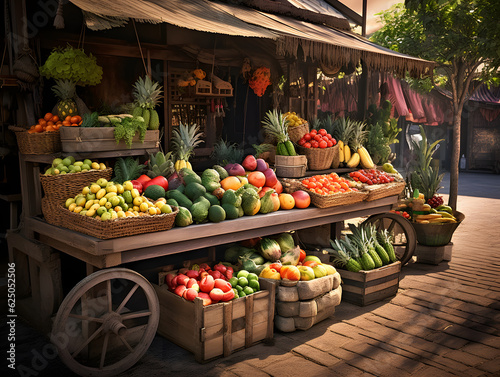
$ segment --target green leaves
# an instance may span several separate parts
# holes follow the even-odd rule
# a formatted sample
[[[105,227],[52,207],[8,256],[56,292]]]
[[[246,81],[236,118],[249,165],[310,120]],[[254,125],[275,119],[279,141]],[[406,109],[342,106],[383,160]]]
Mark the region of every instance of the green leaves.
[[[86,55],[82,49],[75,49],[69,45],[65,48],[54,49],[47,59],[43,66],[40,67],[40,74],[48,78],[52,78],[58,80],[69,80],[81,86],[90,85],[98,85],[101,81],[103,72],[102,67],[98,66],[95,58],[92,54]]]

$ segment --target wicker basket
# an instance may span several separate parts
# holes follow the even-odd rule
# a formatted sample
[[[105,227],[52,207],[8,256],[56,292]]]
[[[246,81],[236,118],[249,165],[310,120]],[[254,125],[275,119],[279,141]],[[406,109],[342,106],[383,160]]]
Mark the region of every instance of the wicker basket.
[[[27,130],[21,127],[11,126],[8,128],[15,133],[20,153],[25,154],[39,155],[44,154],[50,154],[62,151],[60,135],[59,131],[35,133],[28,133]]]
[[[403,191],[405,186],[405,182],[401,181],[394,181],[389,183],[372,185],[364,185],[363,190],[368,192],[368,196],[364,199],[367,201],[371,201],[395,195],[399,195]]]
[[[172,228],[174,224],[175,218],[179,210],[178,207],[172,206],[173,213],[168,214],[152,215],[148,215],[132,217],[127,217],[104,221],[91,217],[83,216],[65,209],[61,204],[56,204],[52,202],[45,205],[46,214],[44,211],[45,220],[49,223],[53,225],[59,226],[101,239],[109,239],[167,230]]]
[[[292,127],[288,127],[288,131],[289,139],[293,142],[297,143],[303,136],[309,132],[309,126],[307,122],[299,126]]]
[[[92,170],[85,172],[81,172],[58,175],[48,175],[40,174],[40,179],[46,198],[57,203],[64,203],[69,197],[74,197],[82,191],[83,187],[88,186],[90,183],[95,182],[100,178],[104,178],[109,181],[112,176],[113,168],[108,168],[103,170]]]
[[[339,146],[338,143],[333,147],[334,151],[334,155],[331,166],[329,166],[333,169],[335,169],[339,168],[340,164]]]
[[[353,204],[364,201],[368,193],[365,191],[359,190],[343,193],[339,193],[328,195],[321,195],[311,191],[303,186],[299,180],[284,178],[286,179],[281,179],[284,191],[288,193],[291,193],[298,190],[303,190],[309,194],[311,199],[312,204],[319,208],[326,208]]]
[[[330,169],[336,152],[338,155],[338,148],[333,147],[327,148],[306,148],[299,146],[298,149],[300,154],[307,156],[308,166],[308,170],[321,170]]]
[[[59,226],[63,225],[61,223],[61,219],[57,214],[57,208],[58,204],[52,200],[48,199],[47,197],[43,197],[41,201],[41,210],[46,222],[53,225]]]
[[[286,177],[295,178],[302,177],[305,175],[307,167],[307,160],[306,156],[302,155],[292,156],[285,156],[275,155],[275,161],[276,175],[279,177]]]

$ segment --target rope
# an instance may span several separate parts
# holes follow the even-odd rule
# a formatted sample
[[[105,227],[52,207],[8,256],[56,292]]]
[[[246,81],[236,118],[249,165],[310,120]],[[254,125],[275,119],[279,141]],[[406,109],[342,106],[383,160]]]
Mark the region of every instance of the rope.
[[[144,67],[145,71],[148,76],[150,75],[147,68],[142,50],[141,44],[139,38],[136,27],[135,21],[136,20],[132,19],[132,23],[134,28],[135,33],[139,48],[141,57]]]
[[[56,29],[63,29],[65,26],[63,14],[63,0],[59,0],[59,2],[57,10],[55,19],[53,24]]]

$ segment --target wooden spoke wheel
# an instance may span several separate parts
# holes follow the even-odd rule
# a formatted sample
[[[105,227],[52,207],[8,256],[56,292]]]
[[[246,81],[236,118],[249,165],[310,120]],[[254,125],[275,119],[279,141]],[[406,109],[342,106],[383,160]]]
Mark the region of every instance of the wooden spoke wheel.
[[[377,230],[387,229],[393,240],[393,244],[396,256],[403,266],[412,258],[417,245],[417,241],[415,229],[407,219],[398,214],[389,212],[370,216],[365,222],[374,224]]]
[[[123,372],[134,365],[146,352],[154,338],[159,322],[159,304],[157,296],[152,286],[142,275],[125,268],[115,268],[95,272],[79,282],[63,300],[56,316],[50,340],[58,348],[60,359],[74,372],[83,376],[113,376]]]

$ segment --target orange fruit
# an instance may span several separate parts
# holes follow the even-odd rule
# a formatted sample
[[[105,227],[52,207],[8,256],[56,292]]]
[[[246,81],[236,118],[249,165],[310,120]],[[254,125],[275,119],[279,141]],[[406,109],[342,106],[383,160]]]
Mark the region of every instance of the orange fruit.
[[[48,125],[45,130],[45,131],[49,132],[52,131],[56,131],[56,130],[52,125]]]
[[[226,190],[231,189],[236,190],[242,186],[242,183],[238,177],[234,176],[228,176],[228,177],[224,179],[220,182],[223,189]]]
[[[281,209],[290,209],[294,208],[295,204],[295,200],[291,194],[284,193],[280,193],[282,194],[279,194],[280,206]]]
[[[44,120],[49,121],[53,116],[53,114],[51,113],[46,113],[44,117]]]
[[[257,187],[263,187],[265,184],[266,180],[266,176],[262,172],[258,171],[254,171],[250,173],[249,173],[247,177],[249,183]]]
[[[37,132],[42,132],[43,130],[43,129],[42,125],[38,124],[36,124],[34,130]]]
[[[60,120],[58,116],[56,115],[54,115],[51,120],[55,123],[59,121]]]

